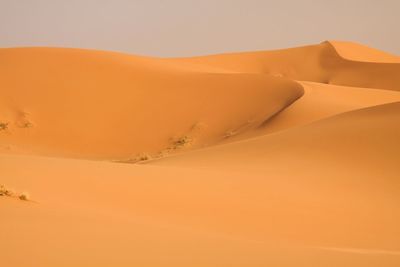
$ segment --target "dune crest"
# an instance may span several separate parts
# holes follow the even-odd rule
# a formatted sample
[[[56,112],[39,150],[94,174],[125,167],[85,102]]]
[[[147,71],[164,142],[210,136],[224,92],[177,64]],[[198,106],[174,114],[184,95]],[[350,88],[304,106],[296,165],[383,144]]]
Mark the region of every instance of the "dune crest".
[[[353,61],[364,62],[387,63],[400,63],[400,57],[395,55],[390,54],[383,51],[379,50],[360,44],[352,42],[336,41],[328,41],[335,49],[338,54],[345,59]]]

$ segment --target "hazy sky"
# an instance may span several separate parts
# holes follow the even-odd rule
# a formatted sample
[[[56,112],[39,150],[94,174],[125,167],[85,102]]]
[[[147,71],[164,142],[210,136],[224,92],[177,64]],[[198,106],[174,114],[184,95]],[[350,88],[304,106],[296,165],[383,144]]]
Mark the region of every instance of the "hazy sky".
[[[52,46],[75,47],[122,51],[137,54],[160,56],[181,56],[236,51],[274,49],[316,43],[329,39],[355,41],[400,55],[400,0],[179,0],[18,0],[0,0],[0,47],[21,46]]]

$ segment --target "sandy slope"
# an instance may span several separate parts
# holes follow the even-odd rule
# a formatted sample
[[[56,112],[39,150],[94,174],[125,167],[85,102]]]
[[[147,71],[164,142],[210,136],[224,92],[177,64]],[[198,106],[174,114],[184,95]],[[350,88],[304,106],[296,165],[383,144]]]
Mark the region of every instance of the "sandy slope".
[[[263,133],[267,133],[285,129],[296,126],[303,125],[344,112],[371,106],[400,101],[400,92],[396,92],[377,89],[342,86],[329,85],[311,82],[300,82],[303,86],[305,90],[304,96],[282,112],[271,118],[265,126],[260,129]]]
[[[275,51],[241,53],[179,59],[147,58],[108,52],[73,49],[27,48],[15,49],[0,49],[0,121],[9,123],[0,132],[0,183],[19,192],[28,191],[33,201],[23,201],[12,197],[0,196],[0,234],[5,241],[0,244],[0,259],[5,266],[319,266],[385,266],[400,266],[399,196],[400,192],[398,152],[400,148],[400,81],[398,57],[357,44],[334,41],[311,46]],[[109,162],[115,159],[129,159],[142,151],[164,157],[144,164],[125,164]],[[60,158],[62,157],[101,159],[105,161]],[[186,150],[208,146],[194,151]]]
[[[93,158],[124,158],[134,156],[139,153],[159,153],[172,145],[175,140],[188,136],[200,145],[222,139],[228,130],[248,123],[259,124],[290,104],[302,95],[304,89],[298,84],[290,80],[256,74],[230,74],[197,72],[189,68],[181,70],[173,63],[169,64],[162,60],[130,56],[116,53],[73,49],[20,48],[0,50],[0,121],[9,122],[9,131],[0,133],[0,144],[6,145],[9,150],[23,151],[27,153],[61,156]]]
[[[1,234],[6,241],[1,243],[2,261],[20,266],[81,266],[130,266],[135,265],[150,266],[292,266],[397,266],[400,262],[398,202],[400,194],[396,156],[400,147],[397,141],[400,129],[393,121],[400,119],[400,102],[352,112],[306,126],[276,134],[181,155],[153,163],[165,167],[9,156],[2,156],[0,161],[4,182],[21,189],[29,189],[37,203],[26,203],[12,199],[1,201],[2,221]]]
[[[400,101],[400,92],[377,89],[329,85],[320,83],[300,81],[299,83],[303,86],[305,93],[301,98],[281,112],[271,118],[262,125],[254,128],[241,128],[237,130],[237,135],[229,137],[224,141],[230,142],[244,139],[284,130],[290,128],[308,124],[315,121],[345,112],[357,109],[388,103]]]
[[[179,158],[183,158],[184,166],[200,166],[204,168],[210,168],[224,164],[229,165],[232,170],[244,168],[246,166],[259,166],[259,161],[272,162],[262,168],[274,167],[273,160],[282,156],[282,163],[289,164],[290,156],[295,156],[292,160],[297,165],[301,165],[306,158],[311,157],[310,163],[335,164],[342,161],[351,166],[356,167],[359,158],[362,166],[367,163],[375,164],[364,171],[371,173],[366,175],[375,175],[370,169],[377,167],[384,173],[394,178],[399,174],[394,171],[400,168],[395,164],[398,160],[396,156],[399,144],[397,140],[400,133],[400,125],[396,122],[400,117],[400,102],[396,102],[343,113],[315,123],[255,138],[233,143],[190,152],[156,161],[154,164],[170,165],[174,162],[179,162]],[[325,156],[331,160],[322,157],[318,160],[314,156]],[[313,167],[310,171],[316,171],[317,167]],[[368,163],[366,159],[372,159]],[[286,170],[291,172],[294,170]]]

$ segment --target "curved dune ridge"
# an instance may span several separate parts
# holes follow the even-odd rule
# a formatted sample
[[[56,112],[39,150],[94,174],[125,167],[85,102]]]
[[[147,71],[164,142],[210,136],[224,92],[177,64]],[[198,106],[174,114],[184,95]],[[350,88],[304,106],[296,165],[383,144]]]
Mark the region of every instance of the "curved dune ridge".
[[[340,56],[348,60],[364,62],[387,63],[400,63],[400,57],[395,55],[390,54],[367,46],[361,45],[356,43],[339,41],[330,41],[330,42]]]
[[[175,59],[179,62],[189,62],[242,73],[260,73],[297,80],[310,81],[329,84],[371,88],[378,88],[399,91],[400,78],[398,74],[400,70],[400,65],[395,59],[399,60],[399,57],[393,56],[387,56],[385,52],[378,53],[374,50],[368,49],[363,46],[351,43],[343,43],[326,41],[321,44],[280,50],[225,54],[181,59]],[[351,55],[352,60],[342,56],[343,54],[346,56]],[[353,59],[365,58],[365,61],[358,61]],[[356,51],[354,54],[349,51]]]
[[[400,145],[400,57],[355,43],[327,40],[321,44],[273,51],[246,52],[184,58],[151,58],[104,51],[62,48],[0,48],[0,233],[4,240],[0,245],[2,263],[6,266],[175,266],[297,266],[390,267],[400,266],[400,215],[400,171],[398,156]]]

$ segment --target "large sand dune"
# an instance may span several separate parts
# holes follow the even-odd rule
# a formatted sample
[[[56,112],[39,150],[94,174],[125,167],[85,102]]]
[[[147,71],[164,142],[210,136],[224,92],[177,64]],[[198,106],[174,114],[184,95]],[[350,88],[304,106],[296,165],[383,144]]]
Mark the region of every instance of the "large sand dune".
[[[316,45],[282,50],[227,54],[188,58],[150,58],[103,51],[53,48],[20,48],[0,49],[0,183],[17,193],[0,191],[0,233],[2,237],[0,258],[3,266],[345,266],[400,266],[400,163],[398,155],[400,148],[400,58],[359,44],[331,41]],[[20,192],[27,192],[28,202],[18,198]]]
[[[139,153],[157,154],[170,147],[178,140],[187,136],[200,145],[221,139],[230,129],[240,127],[249,121],[253,124],[260,124],[293,102],[302,95],[303,89],[300,85],[290,80],[257,74],[207,73],[179,67],[174,63],[169,63],[159,59],[143,58],[115,53],[72,49],[21,48],[19,49],[5,49],[0,51],[1,73],[0,86],[2,121],[9,122],[9,133],[1,136],[1,143],[9,145],[12,150],[23,151],[36,154],[93,158],[118,159],[132,157]]]
[[[395,90],[399,91],[400,78],[398,74],[400,70],[399,57],[390,55],[383,52],[378,53],[374,49],[353,43],[333,42],[327,42],[316,45],[280,50],[225,54],[181,59],[175,59],[178,62],[198,64],[228,70],[233,72],[246,73],[259,73],[268,74],[280,77],[286,77],[290,79],[311,81],[328,84]],[[360,62],[360,58],[366,59]]]

